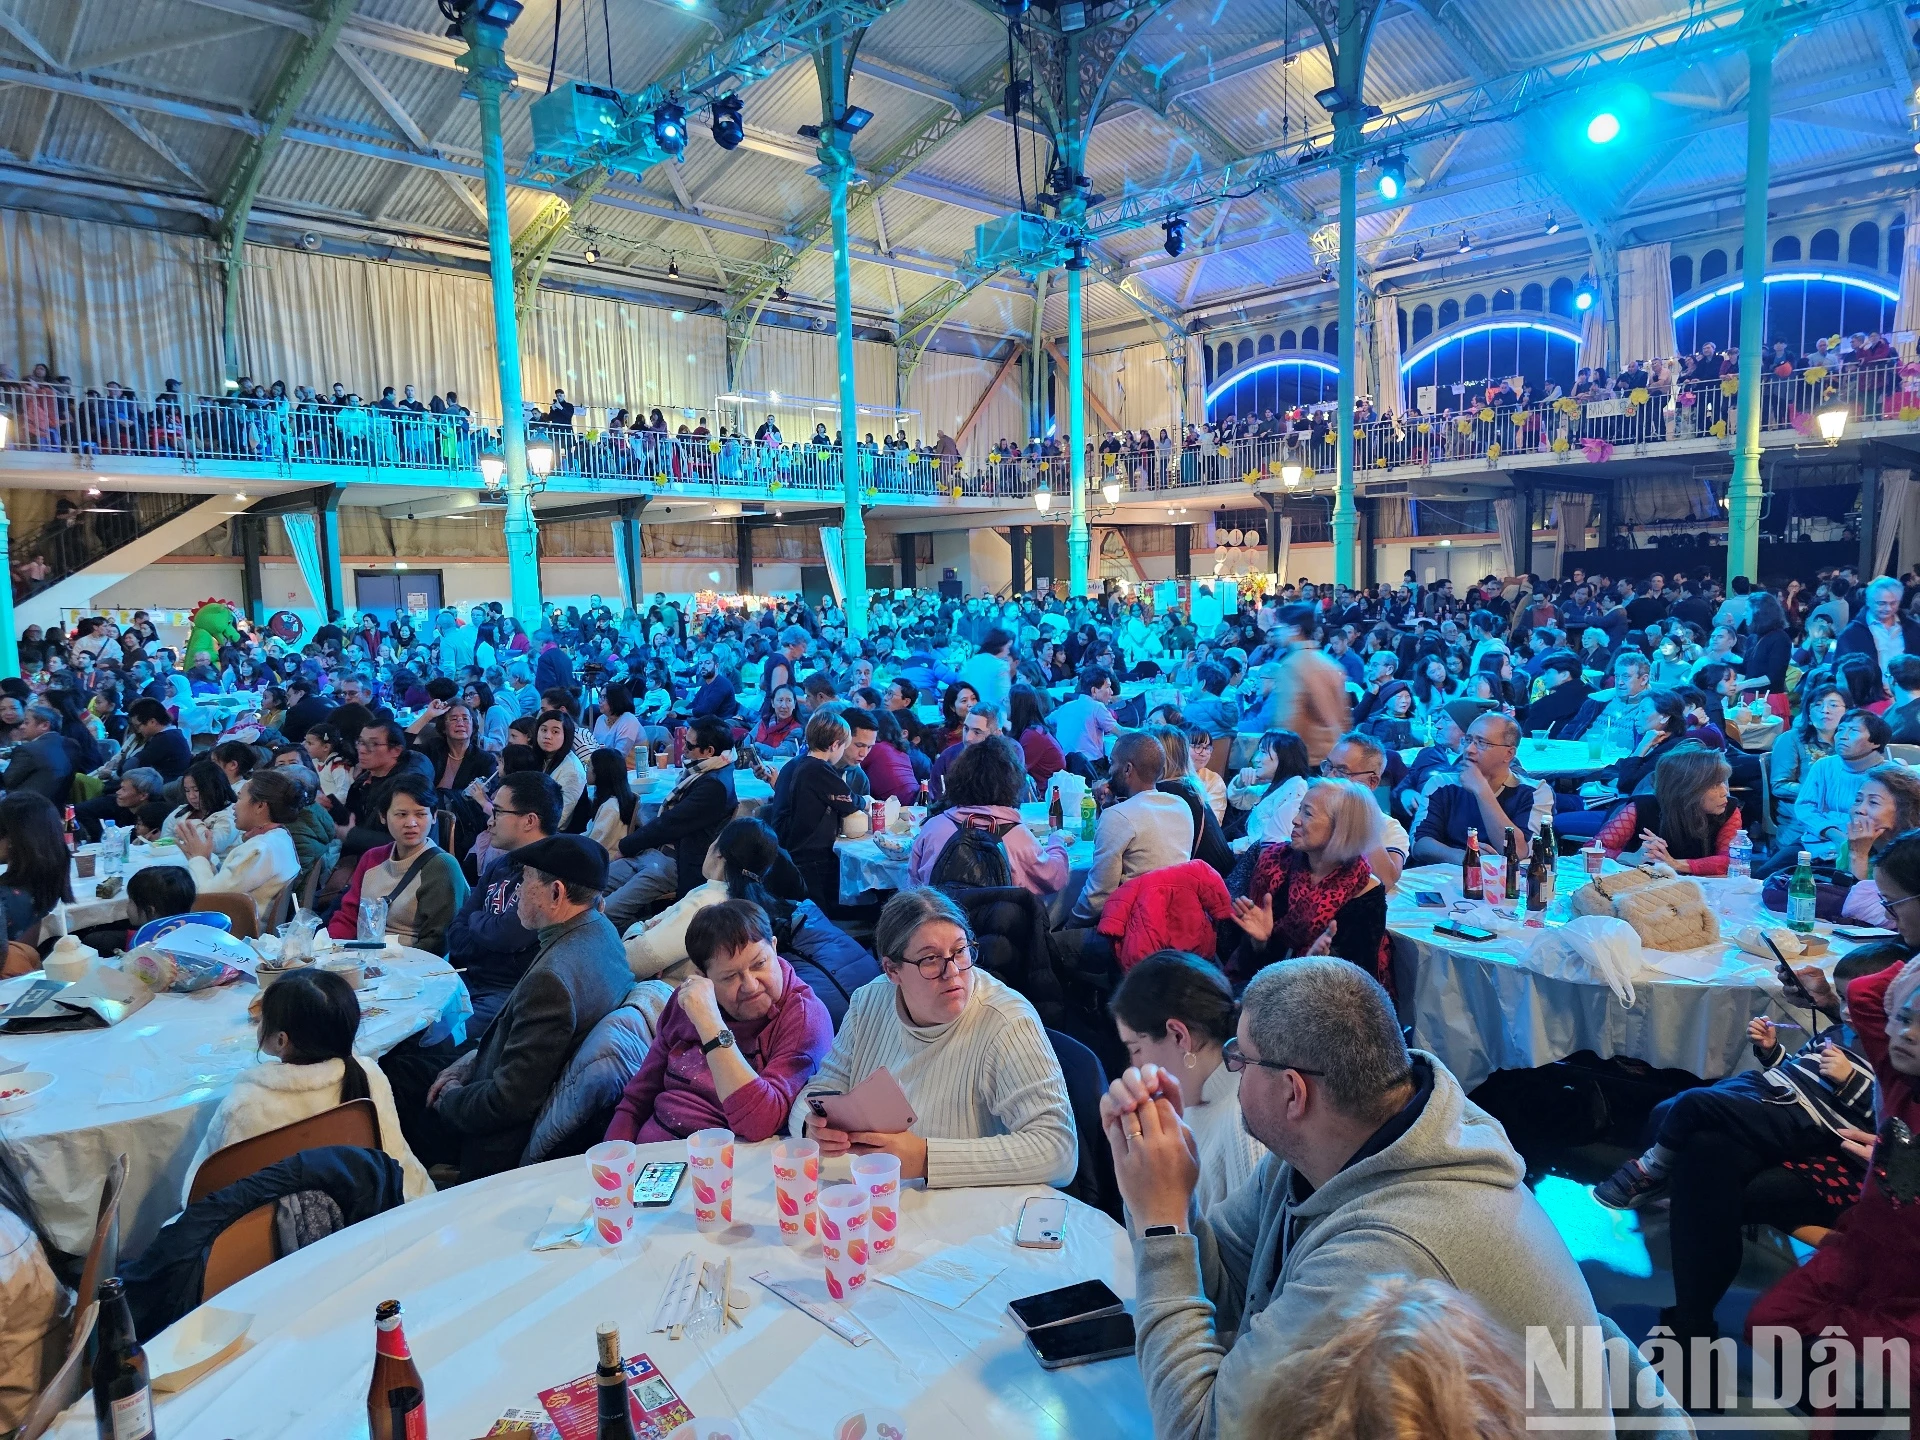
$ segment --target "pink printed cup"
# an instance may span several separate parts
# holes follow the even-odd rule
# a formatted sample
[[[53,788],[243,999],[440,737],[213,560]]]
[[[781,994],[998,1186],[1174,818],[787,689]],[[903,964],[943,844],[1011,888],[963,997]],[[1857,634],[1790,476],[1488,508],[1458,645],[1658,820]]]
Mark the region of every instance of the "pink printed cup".
[[[693,1190],[696,1227],[699,1232],[710,1233],[729,1228],[733,1219],[734,1134],[726,1128],[712,1128],[698,1131],[688,1137],[688,1161]]]
[[[820,1190],[818,1202],[826,1285],[829,1295],[836,1300],[848,1300],[865,1286],[867,1262],[869,1258],[871,1197],[867,1187],[860,1184],[837,1184]]]
[[[895,1249],[900,1185],[900,1160],[892,1154],[877,1153],[853,1157],[850,1168],[854,1185],[866,1187],[870,1198],[870,1252],[876,1259],[891,1252]]]
[[[820,1162],[818,1142],[808,1139],[787,1139],[775,1145],[772,1156],[778,1224],[783,1242],[791,1246],[804,1247],[816,1238],[818,1231],[815,1203],[818,1195]]]
[[[633,1230],[632,1186],[637,1168],[637,1149],[631,1142],[609,1141],[593,1146],[587,1153],[595,1235],[603,1245],[621,1244]]]

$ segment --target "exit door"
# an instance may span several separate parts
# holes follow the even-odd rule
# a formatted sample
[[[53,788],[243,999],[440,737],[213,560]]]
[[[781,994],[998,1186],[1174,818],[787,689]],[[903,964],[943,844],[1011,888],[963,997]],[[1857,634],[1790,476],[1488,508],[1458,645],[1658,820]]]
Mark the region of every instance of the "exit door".
[[[361,613],[373,615],[384,625],[404,616],[417,630],[442,608],[442,573],[438,571],[383,571],[355,571],[355,605]]]

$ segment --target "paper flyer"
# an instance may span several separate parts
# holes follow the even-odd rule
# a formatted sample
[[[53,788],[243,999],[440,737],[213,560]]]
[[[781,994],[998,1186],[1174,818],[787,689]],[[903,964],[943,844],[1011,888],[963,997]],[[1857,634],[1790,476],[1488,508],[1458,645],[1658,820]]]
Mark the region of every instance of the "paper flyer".
[[[639,1440],[660,1440],[682,1424],[694,1419],[692,1412],[645,1353],[630,1356],[624,1362],[627,1374],[631,1415]],[[573,1381],[540,1392],[538,1397],[562,1440],[596,1440],[598,1429],[597,1383],[593,1372]]]

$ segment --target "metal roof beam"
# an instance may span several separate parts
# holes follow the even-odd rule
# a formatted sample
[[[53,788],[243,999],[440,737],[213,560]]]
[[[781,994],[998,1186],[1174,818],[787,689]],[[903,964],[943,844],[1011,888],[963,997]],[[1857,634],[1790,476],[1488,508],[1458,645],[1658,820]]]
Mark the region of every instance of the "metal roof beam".
[[[132,111],[118,105],[102,104],[101,108],[144,145],[194,186],[196,192],[202,194],[210,193],[208,183],[162,139],[151,131]]]
[[[436,148],[422,129],[361,56],[348,45],[342,44],[336,48],[335,54],[382,109],[394,122],[416,151],[425,154],[437,154]],[[460,178],[443,170],[434,172],[443,184],[476,219],[482,232],[486,230],[487,218],[485,206]]]

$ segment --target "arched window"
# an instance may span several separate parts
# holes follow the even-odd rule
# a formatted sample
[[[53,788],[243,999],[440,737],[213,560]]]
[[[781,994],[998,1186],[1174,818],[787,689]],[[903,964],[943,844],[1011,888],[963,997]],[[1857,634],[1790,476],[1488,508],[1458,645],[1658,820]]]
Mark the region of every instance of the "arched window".
[[[1279,341],[1279,348],[1283,350],[1292,350],[1297,348],[1297,335],[1293,330],[1286,330],[1281,333]]]
[[[1488,307],[1486,297],[1478,292],[1468,297],[1464,307],[1464,315],[1469,318],[1485,313]]]
[[[1223,342],[1218,348],[1216,363],[1216,373],[1224,374],[1232,369],[1234,364],[1234,353],[1232,344]]]
[[[1397,309],[1398,343],[1402,353],[1406,350],[1409,342],[1408,331],[1408,318],[1405,309]]]
[[[1210,389],[1216,372],[1213,347],[1203,344],[1200,348],[1203,361],[1204,379],[1204,385]]]
[[[1520,309],[1537,312],[1542,309],[1544,300],[1543,287],[1537,283],[1530,283],[1523,288],[1520,298]]]
[[[1829,228],[1819,231],[1812,237],[1808,247],[1808,258],[1812,260],[1827,260],[1838,261],[1840,254],[1840,238],[1838,230]]]
[[[1880,258],[1880,238],[1878,225],[1871,221],[1864,221],[1853,227],[1848,236],[1847,253],[1847,263],[1869,269],[1878,269]]]
[[[1275,348],[1275,337],[1270,334],[1263,334],[1257,339],[1256,354],[1263,355],[1274,353]]]
[[[1516,302],[1514,292],[1509,288],[1503,287],[1495,292],[1491,302],[1491,307],[1495,312],[1515,309]]]
[[[1743,270],[1744,266],[1744,247],[1743,245],[1736,248],[1733,264],[1736,270]]]
[[[1727,258],[1724,251],[1716,248],[1705,253],[1701,258],[1699,264],[1699,283],[1704,285],[1724,275],[1727,271]]]
[[[1460,307],[1457,300],[1449,298],[1441,303],[1437,317],[1439,328],[1444,329],[1458,322],[1460,318]]]
[[[1337,354],[1339,345],[1338,328],[1337,323],[1329,323],[1324,329],[1322,339],[1322,348],[1327,353]]]
[[[1411,325],[1411,335],[1413,343],[1417,344],[1431,334],[1434,328],[1434,311],[1430,304],[1422,302],[1413,309]]]
[[[1249,363],[1254,357],[1254,348],[1252,340],[1244,338],[1238,342],[1236,353],[1236,362],[1242,364]]]
[[[1776,262],[1792,262],[1801,259],[1801,245],[1798,236],[1782,236],[1773,246],[1772,259]]]
[[[1676,296],[1682,295],[1693,288],[1693,259],[1688,255],[1674,255],[1670,260],[1670,281],[1672,293]]]
[[[1887,234],[1887,255],[1886,272],[1898,278],[1902,275],[1904,266],[1904,252],[1906,244],[1906,229],[1903,217],[1898,217],[1889,226]]]
[[[1300,348],[1307,351],[1316,351],[1320,349],[1319,332],[1317,327],[1309,325],[1302,331]]]
[[[1574,283],[1570,278],[1560,277],[1551,282],[1548,293],[1548,309],[1551,313],[1571,318],[1573,314],[1573,297]]]

